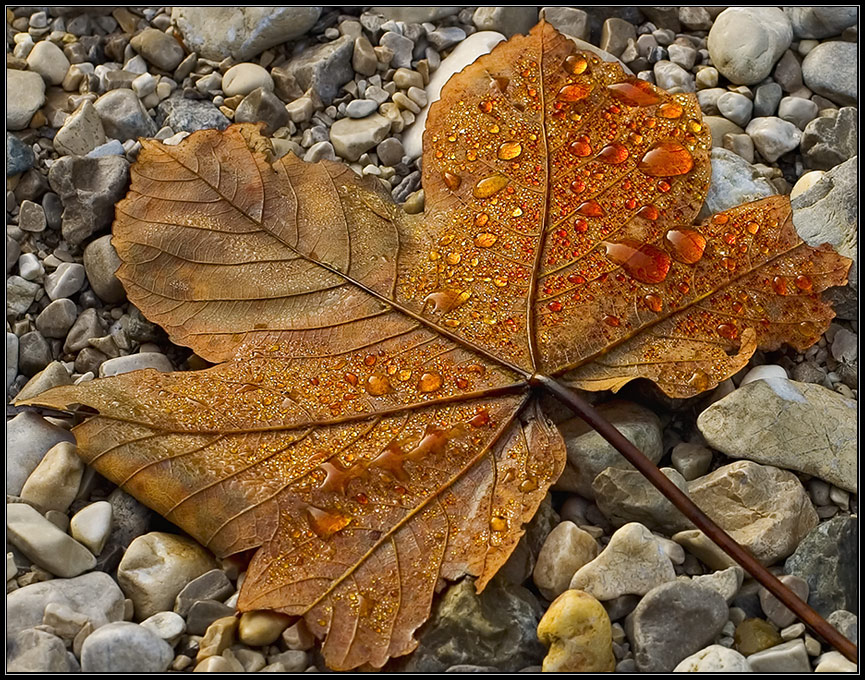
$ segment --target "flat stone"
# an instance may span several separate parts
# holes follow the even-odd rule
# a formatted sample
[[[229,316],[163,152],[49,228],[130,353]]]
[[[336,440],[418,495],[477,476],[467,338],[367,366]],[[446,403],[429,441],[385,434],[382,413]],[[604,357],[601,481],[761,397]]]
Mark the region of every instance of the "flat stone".
[[[811,531],[798,545],[795,552],[785,561],[784,570],[805,580],[809,587],[808,603],[824,617],[839,609],[854,612],[858,611],[858,518],[842,515],[822,523]]]
[[[171,610],[178,594],[191,580],[217,566],[213,556],[192,540],[179,536],[158,532],[153,532],[132,540],[118,568],[117,578],[125,593],[134,603],[136,619],[142,620],[160,611]]]
[[[107,141],[102,122],[91,100],[85,100],[78,109],[67,117],[65,122],[54,138],[55,149],[63,155],[85,155]]]
[[[549,650],[543,662],[543,672],[610,672],[616,668],[612,645],[612,631],[609,617],[599,601],[587,593],[577,590],[567,590],[556,599],[545,613],[538,626],[538,638]]]
[[[182,45],[172,36],[155,28],[147,28],[131,38],[129,44],[151,64],[162,71],[173,72],[184,59],[185,55]]]
[[[364,118],[372,114],[378,110],[378,105],[375,101],[362,99],[356,99],[349,103],[346,108],[346,113],[349,118]]]
[[[858,49],[855,43],[836,41],[822,43],[809,52],[802,64],[803,79],[807,88],[841,106],[856,106],[858,98],[858,79],[857,75]]]
[[[199,645],[199,650],[196,660],[199,662],[208,657],[221,655],[224,651],[234,643],[239,620],[233,616],[229,616],[218,619],[211,623]]]
[[[54,425],[32,411],[24,411],[7,422],[6,431],[7,443],[6,491],[7,495],[19,496],[27,479],[43,459],[47,452],[61,442],[75,442],[74,436],[67,430]]]
[[[741,673],[752,672],[746,658],[738,652],[718,644],[708,646],[684,659],[672,670],[676,673],[684,672],[719,673]]]
[[[20,372],[26,376],[32,376],[41,371],[52,361],[52,351],[47,341],[38,330],[23,334],[19,340],[19,356],[18,365]]]
[[[36,294],[41,288],[39,284],[34,282],[28,281],[21,277],[13,275],[7,278],[6,286],[7,314],[18,316],[23,315],[34,301]]]
[[[828,170],[855,156],[858,150],[858,109],[854,107],[843,107],[839,109],[827,109],[822,114],[812,119],[804,127],[800,146],[807,167]]]
[[[142,621],[140,624],[142,627],[150,630],[160,638],[173,645],[186,630],[186,623],[181,615],[174,612],[163,611],[155,614]]]
[[[656,84],[663,89],[671,93],[687,93],[696,91],[696,82],[694,76],[679,65],[667,60],[661,60],[654,63],[653,70]]]
[[[564,520],[548,534],[538,555],[533,572],[533,581],[543,596],[551,601],[567,590],[574,574],[598,555],[599,547],[595,539],[572,522]]]
[[[112,505],[106,501],[97,501],[86,506],[80,510],[70,519],[70,532],[72,537],[87,547],[93,554],[98,556],[102,551],[110,534],[112,517]]]
[[[400,163],[405,153],[402,142],[398,138],[391,137],[382,141],[376,148],[377,155],[381,164],[387,166],[394,166]]]
[[[30,506],[23,503],[7,504],[7,535],[9,541],[34,563],[55,575],[66,578],[77,576],[93,568],[96,562],[95,558],[86,548],[59,529]]]
[[[81,671],[87,673],[160,673],[166,671],[174,658],[174,652],[170,645],[150,630],[135,623],[122,621],[104,625],[89,635],[84,642],[81,651]]]
[[[177,132],[192,132],[203,129],[225,129],[230,123],[223,113],[209,100],[194,100],[177,95],[166,98],[157,107],[157,120],[159,124],[166,126]]]
[[[185,617],[194,603],[201,600],[214,600],[223,601],[236,590],[224,572],[220,569],[213,569],[190,581],[178,594],[174,604],[174,612]]]
[[[47,367],[32,377],[21,390],[15,398],[19,400],[27,400],[49,389],[59,386],[72,384],[72,380],[70,375],[63,363],[59,361],[53,361],[47,365]]]
[[[6,69],[7,87],[6,123],[9,130],[22,130],[27,128],[34,115],[42,106],[45,100],[45,82],[39,74],[31,71]]]
[[[619,452],[581,419],[574,418],[560,424],[559,429],[567,446],[568,464],[556,488],[576,492],[588,500],[595,497],[592,483],[599,473],[606,468],[634,469]],[[616,401],[603,404],[598,407],[599,412],[608,420],[632,443],[654,462],[659,461],[663,453],[661,425],[659,419],[652,411],[631,402]]]
[[[780,85],[774,82],[770,82],[761,85],[756,88],[754,96],[754,109],[753,113],[755,117],[764,117],[774,115],[783,96],[783,91]]]
[[[632,646],[637,668],[640,672],[669,673],[685,658],[703,648],[715,638],[728,619],[728,607],[721,594],[686,581],[678,580],[660,585],[648,592],[626,620],[625,629]]]
[[[216,600],[200,600],[193,603],[189,609],[187,617],[187,626],[189,634],[200,635],[204,635],[211,624],[216,620],[233,616],[235,612],[234,608]]]
[[[734,84],[752,84],[760,82],[770,74],[772,68],[792,42],[793,34],[790,21],[778,7],[731,7],[720,13],[716,18],[709,32],[707,46],[713,64],[718,71]]]
[[[769,565],[790,554],[806,534],[817,524],[818,518],[803,486],[796,476],[789,472],[767,465],[759,465],[748,460],[743,460],[719,468],[713,472],[690,483],[689,490],[692,500],[735,539],[764,564]],[[759,381],[751,385],[760,385],[765,381]]]
[[[154,369],[161,372],[172,372],[174,369],[169,359],[163,354],[156,352],[142,352],[140,353],[109,359],[101,364],[99,370],[99,377],[107,377],[144,369]]]
[[[723,570],[737,564],[718,546],[701,531],[696,529],[690,529],[673,535],[671,539],[680,544],[686,550],[712,569]]]
[[[102,122],[106,135],[121,141],[136,140],[140,137],[153,137],[157,131],[156,125],[135,93],[131,89],[119,88],[108,92],[99,97],[94,104],[96,110]]]
[[[783,643],[750,655],[747,660],[752,671],[758,673],[807,673],[811,672],[810,660],[803,641],[798,639]]]
[[[205,58],[220,61],[230,56],[239,61],[246,61],[267,49],[302,36],[315,24],[321,13],[321,7],[293,7],[173,7],[171,13],[172,23],[178,27],[188,48]]]
[[[598,507],[614,526],[622,526],[630,522],[638,522],[649,528],[669,535],[692,527],[691,522],[637,470],[627,470],[611,467],[600,472],[593,482],[592,486]],[[687,494],[688,484],[684,477],[672,468],[661,468],[662,472],[681,490]]]
[[[69,441],[61,441],[47,452],[24,484],[20,492],[21,498],[38,506],[44,510],[54,510],[65,513],[77,494],[85,466],[77,454],[77,447]]]
[[[46,226],[46,220],[44,210],[41,205],[28,200],[23,200],[19,208],[19,217],[18,226],[22,231],[34,233],[40,233],[44,231]]]
[[[565,35],[585,41],[590,40],[590,29],[589,16],[584,10],[573,7],[567,7],[552,6],[548,7],[543,7],[540,12],[540,18],[551,24],[557,30]]]
[[[675,579],[675,572],[672,563],[660,544],[647,528],[638,523],[629,523],[617,530],[612,536],[608,544],[597,557],[577,571],[571,581],[570,588],[584,591],[603,601],[610,600],[626,594],[644,595],[656,586]]]
[[[7,639],[7,654],[6,673],[67,673],[71,671],[65,645],[59,637],[44,631],[30,628],[10,635]]]
[[[746,384],[712,405],[699,415],[697,425],[709,445],[733,458],[744,458],[813,475],[849,491],[855,491],[857,478],[856,425],[856,402],[819,385],[797,382],[780,378],[771,378]],[[764,414],[774,413],[772,427],[767,429]]]

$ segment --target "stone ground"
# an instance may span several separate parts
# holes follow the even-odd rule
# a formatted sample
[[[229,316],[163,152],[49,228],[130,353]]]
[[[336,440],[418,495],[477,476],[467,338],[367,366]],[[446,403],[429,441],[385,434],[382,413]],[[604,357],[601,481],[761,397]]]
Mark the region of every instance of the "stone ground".
[[[194,130],[262,120],[278,154],[292,152],[308,161],[340,158],[358,173],[377,176],[409,212],[423,209],[418,156],[426,109],[448,77],[504,38],[534,26],[541,8],[382,8],[152,9],[19,8],[7,9],[7,399],[36,394],[50,387],[147,367],[165,371],[188,368],[189,351],[174,346],[131,305],[114,274],[118,261],[108,239],[114,203],[125,194],[140,135],[175,143]],[[416,653],[387,667],[394,670],[604,670],[803,671],[852,669],[686,522],[594,432],[562,415],[570,464],[505,568],[480,597],[464,581],[439,596]],[[306,627],[267,612],[232,616],[243,574],[232,561],[221,562],[79,462],[66,418],[7,407],[7,671],[299,671],[324,667]],[[705,397],[669,401],[633,385],[601,407],[608,417],[698,503],[711,501],[711,514],[849,637],[857,639],[857,516],[858,280],[856,263],[848,286],[831,291],[839,315],[819,343],[806,351],[757,352],[748,367]],[[673,92],[695,92],[713,136],[713,180],[705,214],[768,195],[792,194],[796,228],[809,243],[830,242],[849,257],[857,257],[857,8],[842,7],[756,8],[557,8],[541,11],[561,31],[618,59],[636,75]],[[567,635],[569,626],[588,621],[585,635]]]

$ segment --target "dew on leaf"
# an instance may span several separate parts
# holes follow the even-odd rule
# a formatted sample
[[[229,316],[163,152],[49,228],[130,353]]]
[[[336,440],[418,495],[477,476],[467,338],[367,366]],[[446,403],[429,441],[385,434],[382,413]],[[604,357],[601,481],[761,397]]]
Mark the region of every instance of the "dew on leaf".
[[[681,116],[683,112],[682,106],[675,102],[667,102],[658,107],[657,113],[660,116],[667,119],[675,119]]]
[[[653,86],[645,80],[635,79],[609,85],[608,89],[616,100],[627,105],[643,107],[656,104],[661,100],[660,96]]]
[[[617,242],[602,242],[606,249],[606,257],[616,264],[621,265],[624,271],[635,279],[643,283],[654,284],[664,281],[669,273],[671,261],[666,252],[650,244],[644,244],[628,239]]]
[[[605,314],[602,319],[604,323],[610,326],[614,327],[618,327],[620,324],[620,320],[617,316]]]
[[[726,323],[721,323],[716,329],[719,335],[730,340],[735,339],[738,335],[738,328],[734,324]]]
[[[443,314],[449,312],[465,303],[471,296],[471,291],[462,291],[455,289],[447,289],[430,293],[424,300],[424,305],[431,304],[433,313]]]
[[[582,54],[577,54],[566,57],[564,63],[564,67],[566,71],[574,75],[579,75],[585,72],[588,66],[588,62]]]
[[[637,212],[637,216],[641,217],[648,220],[653,221],[657,220],[659,216],[659,212],[657,208],[653,205],[649,204],[641,207]]]
[[[443,174],[443,178],[445,183],[448,188],[454,191],[459,188],[462,180],[460,176],[451,172],[445,171]]]
[[[579,205],[576,210],[578,214],[589,217],[600,217],[604,215],[605,211],[598,202],[592,199]]]
[[[495,174],[480,180],[475,186],[473,190],[473,195],[477,198],[488,198],[494,195],[503,189],[510,181],[504,176],[499,174]]]
[[[638,162],[637,167],[642,173],[652,177],[665,177],[683,175],[690,171],[694,165],[694,159],[690,152],[679,143],[673,140],[666,140],[655,143]]]
[[[566,85],[559,90],[556,97],[559,101],[574,102],[579,101],[585,98],[591,93],[593,86],[591,83],[574,83],[572,84]]]
[[[621,164],[628,158],[629,154],[628,150],[624,145],[619,142],[614,142],[607,145],[598,153],[597,158],[608,164]]]
[[[687,264],[693,264],[699,261],[703,256],[706,244],[706,240],[704,236],[697,231],[686,227],[682,227],[677,229],[672,229],[667,232],[665,238],[669,248],[674,258]]]
[[[775,276],[772,281],[772,287],[776,294],[781,295],[787,295],[787,283],[784,277],[779,276]]]
[[[592,147],[589,138],[583,135],[576,140],[570,143],[567,150],[573,155],[579,157],[587,157],[593,153]]]
[[[385,375],[377,374],[373,374],[367,379],[365,388],[367,393],[373,396],[381,396],[391,391],[392,389],[388,379]]]
[[[504,160],[512,160],[520,156],[522,152],[522,145],[516,141],[508,141],[510,142],[505,142],[498,147],[497,154],[498,158]]]
[[[306,518],[309,525],[313,532],[321,539],[326,540],[339,531],[345,528],[352,520],[350,516],[337,511],[331,511],[319,508],[315,506],[309,505],[306,509]]]
[[[427,372],[422,375],[418,383],[418,388],[420,392],[427,393],[436,391],[441,388],[443,381],[442,377],[440,374],[432,372]]]
[[[485,225],[489,222],[489,214],[481,212],[483,213],[477,213],[474,218],[474,225],[481,227]]]
[[[661,298],[657,295],[653,294],[648,294],[643,297],[643,301],[648,308],[652,311],[658,313],[662,311],[663,306],[663,302]]]
[[[474,240],[474,246],[481,248],[488,248],[495,244],[497,240],[497,236],[495,234],[487,232],[483,232],[478,234],[477,234]]]
[[[813,282],[809,276],[803,274],[796,277],[795,281],[796,287],[805,292],[810,292],[813,287]]]

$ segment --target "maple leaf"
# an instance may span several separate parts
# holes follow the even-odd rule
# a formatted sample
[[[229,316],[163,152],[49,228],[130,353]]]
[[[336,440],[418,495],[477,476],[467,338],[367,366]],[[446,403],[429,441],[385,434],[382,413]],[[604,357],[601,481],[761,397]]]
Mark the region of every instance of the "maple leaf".
[[[810,248],[796,236],[787,197],[772,197],[693,224],[709,185],[711,140],[693,95],[667,93],[576,47],[546,23],[515,37],[452,78],[428,118],[423,164],[426,212],[407,216],[376,183],[330,161],[307,165],[292,156],[276,159],[255,125],[196,132],[175,147],[144,140],[129,194],[117,207],[113,243],[123,263],[118,271],[131,301],[179,343],[218,365],[202,371],[166,374],[142,371],[51,390],[29,402],[58,408],[83,403],[99,413],[74,429],[83,459],[222,557],[255,550],[238,602],[238,610],[270,609],[305,618],[332,669],[378,666],[417,647],[414,632],[428,617],[434,593],[447,582],[470,574],[480,591],[508,557],[566,460],[562,437],[541,411],[536,393],[543,387],[568,398],[563,382],[588,390],[617,389],[634,378],[648,378],[673,397],[695,396],[741,369],[757,347],[774,348],[784,341],[801,350],[818,340],[834,314],[818,293],[844,281],[850,262],[827,247]]]

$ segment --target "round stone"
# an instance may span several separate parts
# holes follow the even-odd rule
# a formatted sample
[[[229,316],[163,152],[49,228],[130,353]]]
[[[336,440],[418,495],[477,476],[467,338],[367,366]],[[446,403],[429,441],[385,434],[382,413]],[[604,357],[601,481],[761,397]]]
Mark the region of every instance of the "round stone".
[[[801,139],[801,132],[796,125],[777,117],[769,116],[754,119],[748,124],[746,131],[753,141],[755,147],[767,162],[774,162],[784,154],[797,148]]]
[[[274,88],[274,81],[269,72],[258,64],[250,63],[242,63],[231,67],[224,74],[222,80],[222,88],[226,97],[241,95],[245,96],[260,87],[272,92]]]
[[[167,670],[174,657],[173,648],[150,630],[132,622],[116,622],[102,626],[89,635],[84,642],[81,649],[81,671],[87,673],[161,673]]]
[[[686,658],[679,663],[672,672],[696,672],[737,673],[752,672],[745,657],[736,651],[720,645],[711,645]]]
[[[707,46],[713,64],[722,75],[735,84],[752,84],[760,82],[769,75],[774,65],[787,49],[792,41],[793,34],[790,22],[782,10],[776,7],[731,7],[720,13],[716,18],[709,32]]]
[[[748,371],[742,378],[738,386],[741,387],[751,382],[773,378],[778,378],[787,379],[788,377],[786,370],[782,366],[769,364],[756,366]]]
[[[750,120],[753,107],[752,101],[742,94],[734,92],[727,92],[719,97],[717,101],[717,106],[720,113],[725,117],[741,127],[745,127]]]
[[[238,637],[242,643],[252,646],[263,646],[271,644],[276,641],[289,624],[291,619],[286,615],[272,611],[263,610],[242,613],[238,627]]]
[[[41,75],[48,85],[59,85],[63,80],[69,68],[70,64],[62,49],[49,40],[44,40],[35,44],[27,58],[27,65],[30,70]]]
[[[551,604],[538,625],[538,638],[549,650],[543,661],[543,672],[611,672],[615,667],[615,658],[613,654],[611,623],[606,611],[599,601],[587,593],[572,589],[564,592]]]
[[[98,556],[102,551],[111,531],[112,513],[112,505],[106,501],[97,501],[79,510],[72,518],[70,522],[70,532],[72,536]]]
[[[858,67],[858,44],[839,41],[831,41],[822,43],[809,52],[802,64],[803,78],[806,86],[813,91],[842,106],[857,106],[858,90],[857,65]]]
[[[538,555],[533,574],[533,580],[544,597],[552,601],[568,589],[572,577],[579,569],[597,556],[599,549],[595,539],[572,522],[564,520],[549,533]]]
[[[6,73],[7,81],[7,98],[6,119],[8,130],[22,130],[27,128],[35,113],[41,108],[45,101],[45,82],[39,74],[31,71],[7,69]]]
[[[45,338],[64,338],[74,323],[77,317],[77,310],[74,302],[66,298],[53,300],[37,317],[35,324],[37,329]]]
[[[94,292],[104,301],[110,304],[116,304],[122,302],[126,297],[125,289],[116,275],[117,270],[122,263],[111,242],[111,235],[105,235],[93,241],[84,249],[83,262],[87,278]]]
[[[747,656],[779,644],[783,641],[777,629],[765,620],[756,618],[748,618],[741,622],[735,629],[734,639],[736,648],[743,655]]]

